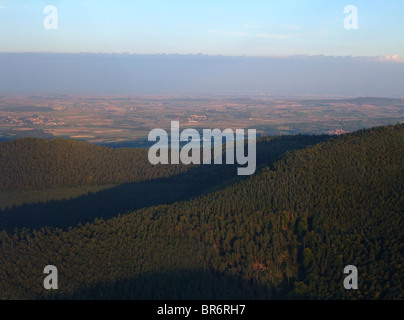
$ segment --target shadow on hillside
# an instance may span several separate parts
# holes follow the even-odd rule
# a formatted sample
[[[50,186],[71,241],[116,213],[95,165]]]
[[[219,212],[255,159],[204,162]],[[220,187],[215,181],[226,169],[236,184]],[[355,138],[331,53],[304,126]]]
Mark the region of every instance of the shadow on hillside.
[[[98,218],[106,219],[142,208],[157,205],[166,204],[189,199],[236,175],[232,173],[235,169],[230,167],[222,168],[215,166],[205,166],[194,168],[180,175],[148,181],[121,184],[107,189],[64,200],[53,200],[41,203],[27,204],[5,209],[0,212],[0,222],[1,228],[10,231],[19,228],[39,229],[44,226],[50,226],[64,229],[70,226],[74,226],[79,223],[84,224]]]
[[[107,219],[139,209],[156,205],[169,204],[178,201],[188,200],[201,194],[222,189],[231,184],[249,177],[243,176],[237,176],[237,165],[201,165],[190,169],[176,176],[141,182],[123,184],[94,193],[91,193],[67,200],[53,200],[41,203],[27,204],[5,209],[0,212],[0,228],[11,232],[16,228],[40,229],[41,227],[48,226],[66,229],[70,226],[91,222],[96,218]],[[329,136],[299,136],[285,136],[263,140],[257,144],[257,167],[265,164],[270,166],[282,156],[285,152],[302,148],[326,140]]]
[[[179,271],[162,272],[158,272],[140,275],[138,277],[110,282],[103,282],[88,286],[75,291],[71,294],[65,294],[60,290],[48,293],[41,299],[78,300],[191,300],[254,300],[281,299],[283,294],[279,288],[272,287],[255,284],[251,281],[239,277],[220,274],[207,270],[195,271],[197,270],[177,270]],[[61,277],[59,281],[61,289],[63,286],[63,280]],[[284,290],[289,290],[285,286]]]

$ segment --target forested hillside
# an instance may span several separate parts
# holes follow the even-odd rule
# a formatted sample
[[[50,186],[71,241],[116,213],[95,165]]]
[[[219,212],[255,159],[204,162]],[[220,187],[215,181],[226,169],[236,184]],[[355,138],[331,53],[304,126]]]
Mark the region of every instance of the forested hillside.
[[[0,227],[9,231],[23,227],[39,229],[44,226],[53,226],[63,228],[91,222],[96,218],[109,218],[149,206],[172,203],[181,200],[186,200],[199,195],[221,189],[243,179],[237,172],[236,165],[162,165],[152,166],[147,159],[147,149],[118,149],[96,146],[88,143],[62,139],[45,140],[37,139],[23,139],[0,144],[0,168],[3,190],[0,189]],[[287,151],[303,148],[329,138],[325,136],[316,136],[299,135],[291,136],[259,138],[257,146],[257,166],[271,165]]]
[[[75,140],[58,139],[46,140],[35,138],[25,138],[0,143],[0,191],[29,190],[78,186],[89,186],[144,181],[173,175],[185,170],[185,166],[154,166],[149,163],[146,149],[113,149]]]
[[[146,299],[248,299],[304,298],[319,299],[404,299],[403,251],[404,247],[404,124],[359,131],[287,153],[279,159],[282,150],[271,156],[270,148],[263,148],[260,155],[260,169],[251,178],[214,184],[214,188],[197,197],[178,202],[145,207],[134,212],[62,230],[51,227],[0,232],[0,299],[60,298],[97,299],[115,298]],[[43,267],[49,264],[57,266],[59,273],[59,290],[50,292],[43,289]],[[343,286],[343,270],[345,265],[356,265],[359,272],[359,289],[347,291]],[[10,186],[19,186],[18,179],[4,178]],[[193,171],[192,181],[197,184],[198,171]],[[271,138],[262,145],[271,146]],[[264,161],[265,156],[277,162]]]

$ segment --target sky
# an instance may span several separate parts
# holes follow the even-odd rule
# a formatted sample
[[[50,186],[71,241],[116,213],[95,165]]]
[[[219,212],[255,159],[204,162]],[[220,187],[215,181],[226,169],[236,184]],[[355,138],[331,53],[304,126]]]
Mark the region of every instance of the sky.
[[[232,0],[198,0],[146,0],[108,1],[100,0],[0,0],[0,52],[49,52],[70,53],[89,52],[94,53],[181,54],[196,54],[238,56],[242,55],[255,56],[319,55],[336,56],[382,56],[397,60],[404,58],[404,1],[392,0],[309,0],[305,1],[299,0],[250,0],[246,1]],[[348,5],[354,5],[358,11],[358,28],[349,30],[344,27],[344,20],[350,13],[344,13],[344,8]],[[57,9],[57,29],[45,29],[43,22],[49,14],[43,13],[46,5],[54,5]]]
[[[203,55],[161,54],[108,54],[92,53],[72,54],[50,53],[0,53],[0,93],[59,94],[165,94],[196,95],[225,94],[233,95],[266,94],[288,96],[299,96],[312,95],[317,96],[360,97],[364,96],[379,97],[393,97],[404,98],[404,64],[373,57],[292,56],[288,57],[236,57]]]
[[[0,0],[0,93],[86,93],[209,94],[214,93],[239,94],[260,93],[280,95],[316,95],[404,97],[404,1],[398,0],[261,0],[215,0],[134,0],[120,1],[88,0]],[[352,11],[344,12],[347,6],[357,8],[357,19],[351,19]],[[357,28],[346,28],[357,20]]]

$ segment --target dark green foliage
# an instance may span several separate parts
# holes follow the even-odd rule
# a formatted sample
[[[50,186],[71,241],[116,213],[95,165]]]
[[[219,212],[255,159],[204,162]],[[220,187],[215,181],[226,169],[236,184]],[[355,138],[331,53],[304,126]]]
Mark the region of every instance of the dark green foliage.
[[[39,230],[22,229],[15,232],[0,232],[0,299],[60,298],[97,299],[122,298],[145,299],[249,299],[285,298],[336,299],[404,299],[403,245],[404,227],[404,124],[360,131],[322,142],[308,148],[287,153],[274,164],[260,160],[261,166],[259,172],[250,178],[221,184],[216,180],[212,191],[194,199],[146,208],[107,220],[99,219],[78,227],[71,227],[66,230],[44,227]],[[43,267],[51,263],[58,267],[60,279],[58,292],[49,292],[43,289]],[[343,287],[343,267],[349,264],[357,265],[359,272],[359,290],[346,291]],[[258,156],[270,159],[279,159],[280,152],[271,156],[271,148],[263,148]],[[193,169],[188,172],[203,181],[201,174],[206,172]],[[271,138],[261,146],[271,146]]]
[[[146,149],[131,149],[117,150],[95,146],[88,143],[59,139],[51,141],[28,139],[14,142],[15,147],[10,147],[11,142],[6,145],[3,159],[19,159],[21,175],[32,181],[29,185],[46,185],[45,177],[50,175],[48,171],[53,167],[55,176],[51,179],[60,182],[60,186],[51,189],[10,191],[13,187],[5,185],[6,191],[0,192],[0,208],[0,225],[8,231],[23,227],[39,229],[44,226],[53,226],[65,229],[70,226],[75,226],[79,223],[91,222],[96,218],[108,218],[152,205],[167,204],[182,200],[186,200],[201,194],[221,189],[243,179],[236,174],[236,167],[232,165],[207,165],[193,166],[171,165],[149,166]],[[298,149],[328,138],[324,136],[294,136],[259,139],[257,165],[272,164],[287,150]],[[116,185],[91,185],[86,185],[86,176],[97,176],[94,172],[98,172],[98,183],[120,182],[118,178],[104,179],[102,174],[106,172],[129,172],[121,176],[122,182]],[[10,180],[12,185],[23,184],[10,168],[20,168],[15,164],[6,164],[3,169],[4,175],[3,180]],[[69,156],[71,166],[63,169],[59,168],[63,162],[57,155],[63,148],[72,152]],[[41,161],[39,157],[35,158],[36,151],[32,152],[34,146],[41,151],[49,163],[42,167],[43,171],[35,165]],[[94,160],[94,153],[99,156],[93,164],[85,169],[83,163],[88,163],[89,159]],[[130,167],[128,163],[136,167],[137,162],[145,168],[141,172]],[[76,185],[72,187],[72,176],[77,176]],[[76,166],[83,167],[79,171]]]
[[[0,143],[0,191],[29,190],[78,186],[89,186],[144,181],[178,174],[186,169],[184,166],[154,166],[149,163],[146,149],[113,149],[75,140],[67,140],[59,138],[50,140],[46,140],[31,138],[27,138]]]

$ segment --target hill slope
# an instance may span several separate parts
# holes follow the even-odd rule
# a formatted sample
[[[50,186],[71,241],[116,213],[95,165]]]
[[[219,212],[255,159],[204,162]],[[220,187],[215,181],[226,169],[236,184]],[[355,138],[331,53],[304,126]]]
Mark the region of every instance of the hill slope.
[[[68,140],[57,138],[50,140],[46,140],[35,138],[24,138],[6,142],[0,142],[0,191],[31,190],[68,187],[101,185],[110,184],[145,181],[174,175],[186,170],[184,166],[154,166],[149,163],[146,149],[113,149],[75,140]]]
[[[219,191],[186,201],[146,208],[104,221],[98,219],[93,223],[63,231],[58,229],[44,228],[38,231],[23,230],[12,234],[0,232],[0,299],[26,298],[89,298],[208,299],[231,298],[237,299],[260,298],[366,299],[404,299],[403,251],[404,225],[403,217],[404,209],[404,124],[360,131],[287,154],[272,167],[267,167],[252,177]],[[59,289],[56,293],[45,291],[42,286],[44,265],[55,264],[59,271]],[[359,290],[347,291],[343,288],[343,267],[349,264],[357,265],[359,272]]]
[[[153,205],[167,204],[182,200],[186,200],[199,195],[221,189],[245,178],[236,175],[236,165],[162,165],[152,166],[147,159],[147,149],[115,149],[97,146],[88,143],[61,139],[46,140],[36,139],[21,139],[14,141],[0,144],[0,179],[2,183],[0,190],[0,228],[12,231],[17,228],[39,229],[44,226],[53,226],[66,229],[79,223],[91,222],[96,218],[111,218],[120,213],[125,213]],[[258,166],[271,165],[287,151],[296,150],[330,138],[326,136],[298,136],[271,137],[259,138],[257,146],[257,162]]]

